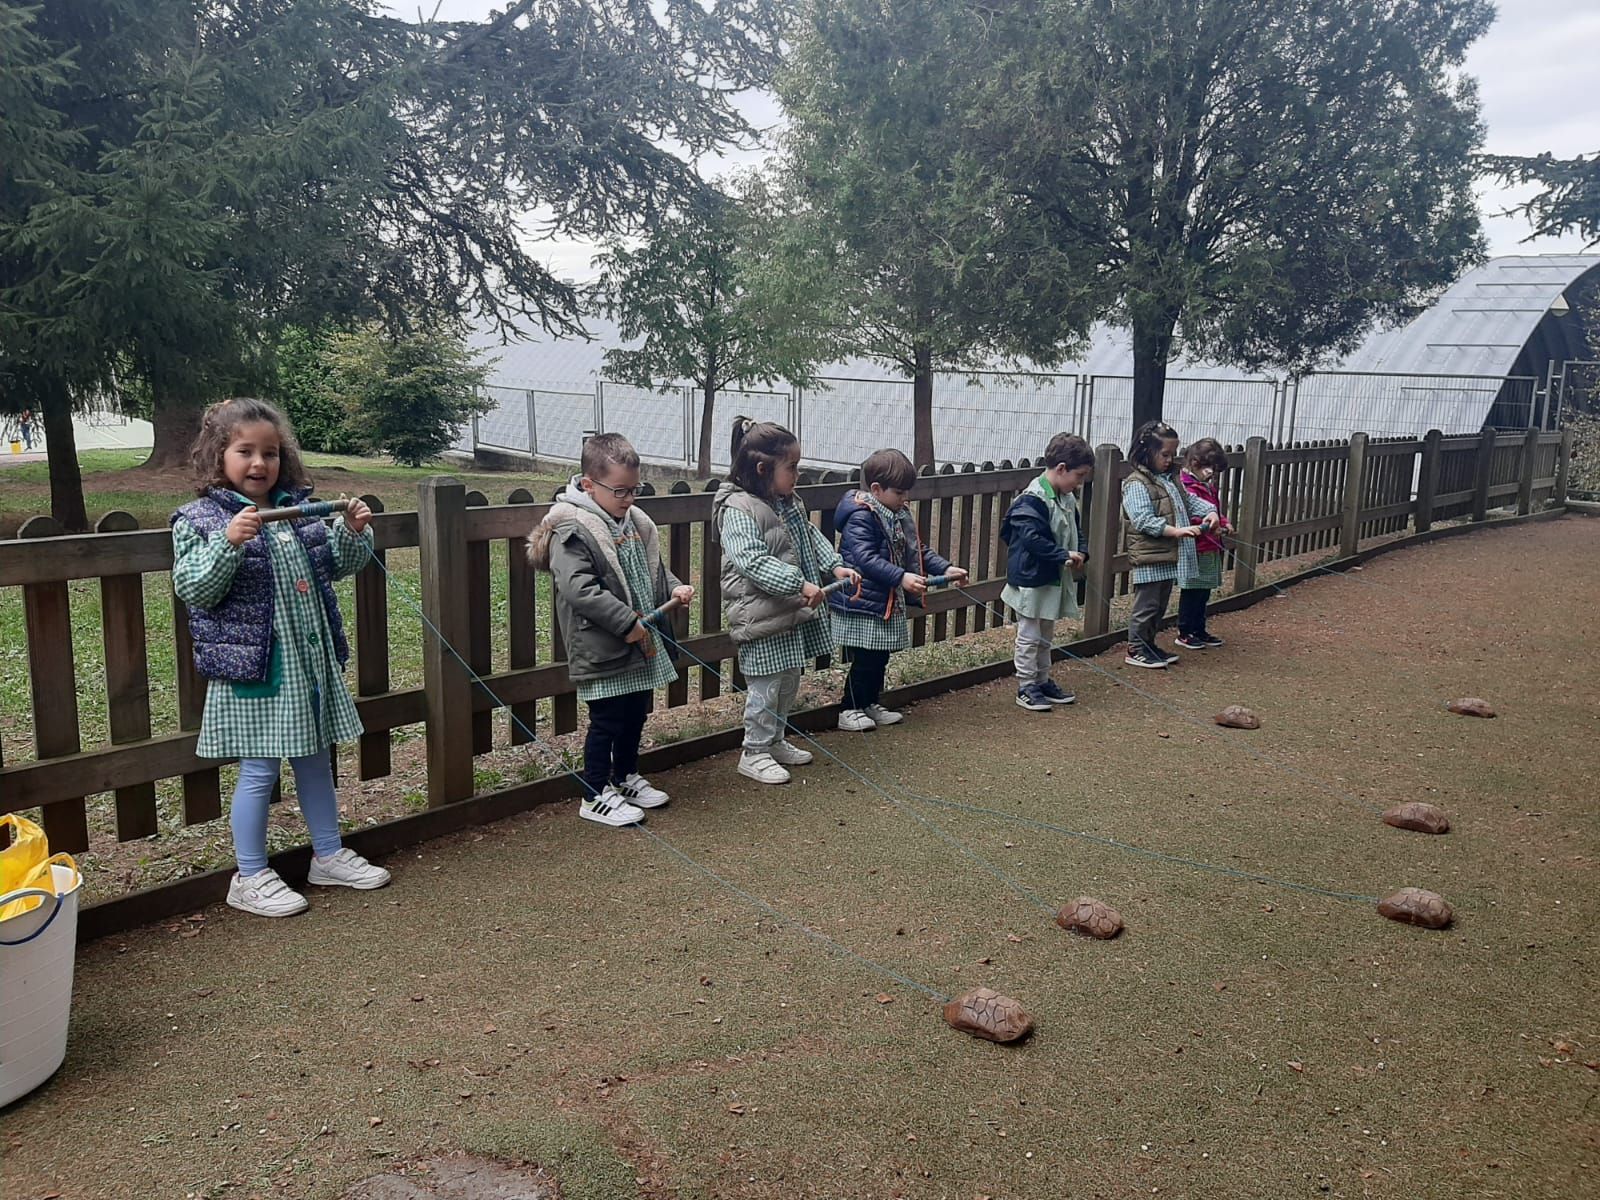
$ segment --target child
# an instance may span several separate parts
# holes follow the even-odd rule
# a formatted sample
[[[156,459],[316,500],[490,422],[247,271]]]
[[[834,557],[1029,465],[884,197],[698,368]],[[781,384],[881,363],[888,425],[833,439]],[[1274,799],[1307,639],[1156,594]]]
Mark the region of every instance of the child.
[[[781,425],[739,417],[734,424],[731,444],[732,470],[715,495],[713,533],[723,550],[721,581],[730,632],[747,685],[744,746],[737,768],[741,774],[762,783],[781,784],[792,778],[786,767],[809,764],[814,756],[783,739],[788,716],[796,700],[803,663],[834,650],[829,621],[816,611],[824,599],[822,584],[831,577],[859,582],[857,573],[843,565],[830,542],[809,522],[804,506],[795,495],[800,449],[796,437]]]
[[[180,508],[171,521],[174,544],[173,587],[188,609],[196,670],[210,682],[196,752],[200,757],[241,759],[230,815],[238,867],[227,892],[227,904],[256,916],[285,917],[305,911],[308,903],[267,866],[267,809],[284,757],[293,767],[298,801],[313,841],[310,884],[371,889],[388,884],[391,874],[341,844],[330,757],[333,744],[358,738],[363,728],[341,673],[349,655],[332,583],[356,572],[370,557],[369,507],[354,499],[330,533],[322,521],[312,518],[262,525],[257,509],[301,504],[312,491],[291,428],[279,410],[259,400],[237,397],[209,407],[191,452],[199,498]]]
[[[1122,486],[1122,507],[1128,520],[1127,551],[1133,564],[1134,605],[1129,625],[1127,664],[1138,667],[1164,669],[1179,658],[1160,651],[1155,642],[1156,629],[1167,608],[1176,577],[1196,578],[1194,539],[1202,532],[1215,528],[1218,518],[1214,504],[1185,491],[1172,473],[1178,442],[1177,433],[1159,421],[1150,421],[1137,430],[1128,456],[1134,468]]]
[[[1178,646],[1189,649],[1202,649],[1224,645],[1223,640],[1206,630],[1206,610],[1211,591],[1221,586],[1223,544],[1216,531],[1232,528],[1221,512],[1215,480],[1228,466],[1226,452],[1216,439],[1207,437],[1195,442],[1186,452],[1180,481],[1186,492],[1210,505],[1217,514],[1217,524],[1195,538],[1195,571],[1191,574],[1179,573]]]
[[[1082,437],[1060,432],[1049,441],[1043,457],[1044,472],[1016,497],[1003,520],[999,536],[1008,546],[1007,581],[1001,599],[1018,615],[1014,660],[1018,680],[1017,705],[1032,712],[1045,712],[1076,700],[1049,677],[1055,621],[1081,615],[1072,573],[1081,569],[1088,557],[1086,540],[1080,526],[1076,489],[1093,474],[1094,454]]]
[[[666,805],[670,796],[644,779],[637,771],[640,744],[654,690],[678,677],[660,634],[639,619],[670,598],[687,605],[695,590],[674,578],[661,556],[657,528],[649,516],[634,505],[640,482],[640,459],[627,439],[615,433],[592,436],[583,445],[580,474],[572,478],[561,498],[530,534],[528,556],[534,568],[552,571],[555,605],[566,642],[568,671],[589,711],[583,777],[588,795],[580,802],[579,817],[616,828],[642,821],[645,809]]]
[[[860,733],[902,721],[902,715],[879,704],[890,654],[910,645],[907,605],[921,606],[928,576],[947,576],[959,586],[968,575],[922,543],[908,507],[909,493],[916,480],[916,469],[899,450],[885,449],[874,453],[861,465],[862,490],[847,492],[836,507],[835,520],[843,562],[860,573],[861,584],[854,594],[840,590],[829,596],[834,638],[847,649],[850,663],[838,729]]]

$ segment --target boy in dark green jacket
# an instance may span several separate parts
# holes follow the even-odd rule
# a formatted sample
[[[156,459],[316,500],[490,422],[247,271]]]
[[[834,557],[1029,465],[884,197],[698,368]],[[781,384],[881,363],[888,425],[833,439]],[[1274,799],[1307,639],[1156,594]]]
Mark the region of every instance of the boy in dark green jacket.
[[[695,591],[672,576],[661,556],[656,526],[646,513],[634,506],[640,480],[640,461],[632,445],[619,434],[599,434],[584,443],[580,472],[529,538],[529,562],[552,573],[556,609],[566,644],[569,673],[589,711],[583,776],[587,792],[579,816],[613,827],[642,821],[643,809],[663,806],[670,797],[637,774],[639,749],[653,691],[678,677],[661,635],[640,619],[671,597],[687,605]]]

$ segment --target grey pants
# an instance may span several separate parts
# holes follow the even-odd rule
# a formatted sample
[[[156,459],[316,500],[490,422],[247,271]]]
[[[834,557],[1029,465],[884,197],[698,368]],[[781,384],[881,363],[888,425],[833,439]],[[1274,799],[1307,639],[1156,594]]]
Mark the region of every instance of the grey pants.
[[[744,750],[749,753],[767,751],[784,737],[787,718],[797,699],[801,673],[799,668],[763,676],[746,676],[746,701],[744,715]]]
[[[1141,646],[1154,649],[1156,631],[1167,610],[1175,580],[1168,579],[1158,582],[1134,585],[1134,603],[1129,623],[1128,638],[1130,651]]]
[[[1049,677],[1051,665],[1051,650],[1055,622],[1052,620],[1019,616],[1017,620],[1014,664],[1020,687],[1043,684]]]

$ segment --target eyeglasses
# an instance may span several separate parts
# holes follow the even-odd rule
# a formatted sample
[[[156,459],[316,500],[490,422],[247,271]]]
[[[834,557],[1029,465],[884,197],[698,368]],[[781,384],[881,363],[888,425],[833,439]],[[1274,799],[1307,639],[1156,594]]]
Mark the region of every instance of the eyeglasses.
[[[601,483],[591,477],[585,477],[595,489],[608,492],[618,499],[631,498],[638,495],[642,485],[638,485],[623,487],[615,487]]]

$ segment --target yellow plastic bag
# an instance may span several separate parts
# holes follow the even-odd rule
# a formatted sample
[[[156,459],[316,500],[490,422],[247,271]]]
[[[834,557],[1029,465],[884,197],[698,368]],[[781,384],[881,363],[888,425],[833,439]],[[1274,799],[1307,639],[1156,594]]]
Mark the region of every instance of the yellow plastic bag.
[[[55,864],[68,865],[77,873],[76,864],[68,854],[49,855],[46,835],[36,823],[15,814],[0,815],[0,826],[11,830],[11,844],[0,852],[0,896],[22,889],[37,888],[56,894],[51,866]],[[38,897],[27,897],[0,907],[0,922],[22,915],[37,907],[42,900]]]

